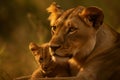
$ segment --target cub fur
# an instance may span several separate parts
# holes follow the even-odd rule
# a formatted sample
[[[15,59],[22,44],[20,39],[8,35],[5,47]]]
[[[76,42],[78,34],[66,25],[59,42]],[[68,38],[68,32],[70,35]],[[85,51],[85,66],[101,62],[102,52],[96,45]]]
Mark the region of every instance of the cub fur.
[[[79,71],[77,75],[76,76],[76,80],[120,80],[120,34],[112,29],[112,28],[105,24],[104,23],[104,16],[103,12],[100,8],[93,6],[87,7],[80,6],[70,9],[67,10],[63,12],[56,18],[55,19],[51,17],[50,23],[53,19],[54,21],[55,22],[51,25],[52,27],[51,31],[52,33],[52,37],[50,41],[51,56],[52,55],[55,59],[59,58],[59,61],[63,59],[64,58],[70,62],[74,65],[75,62],[78,67],[79,65]],[[71,60],[71,59],[75,61],[72,63]],[[53,12],[50,14],[54,14],[54,12]],[[71,66],[71,70],[73,70],[73,69]]]
[[[35,70],[32,75],[31,80],[40,79],[38,78],[53,77],[66,77],[70,76],[69,71],[69,66],[66,62],[62,63],[57,63],[52,60],[52,57],[49,52],[49,44],[47,43],[43,44],[39,46],[36,44],[32,42],[32,43],[29,44],[29,48],[33,55],[34,55],[35,59],[39,65],[38,69]]]

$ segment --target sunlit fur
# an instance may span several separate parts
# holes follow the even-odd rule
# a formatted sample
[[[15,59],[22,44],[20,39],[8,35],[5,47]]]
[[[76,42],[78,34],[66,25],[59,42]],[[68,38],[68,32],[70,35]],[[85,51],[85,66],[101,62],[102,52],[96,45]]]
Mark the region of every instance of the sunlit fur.
[[[38,78],[51,77],[69,77],[70,75],[69,70],[69,66],[66,61],[66,64],[65,62],[63,63],[57,63],[53,61],[51,56],[49,52],[49,44],[47,43],[44,44],[39,46],[36,44],[32,42],[31,44],[30,42],[29,49],[31,50],[33,55],[34,55],[35,59],[39,65],[38,67],[39,68],[35,70],[32,75],[31,80],[38,80]]]
[[[49,18],[47,19],[50,20],[50,24],[52,27],[58,17],[63,13],[63,10],[59,7],[61,6],[57,5],[54,1],[47,9],[47,10],[50,14]]]
[[[79,6],[75,8],[69,9],[63,12],[55,22],[53,25],[54,29],[52,29],[53,34],[51,40],[50,39],[50,44],[52,55],[55,58],[59,58],[59,62],[61,58],[61,62],[63,58],[67,58],[65,59],[72,65],[78,66],[76,67],[79,68],[79,71],[77,75],[77,80],[120,80],[120,38],[120,34],[115,31],[108,26],[103,23],[104,22],[103,17],[104,19],[104,15],[102,11],[102,10],[96,7],[90,7],[86,8],[82,6]],[[75,70],[77,68],[75,67],[71,67],[71,70]]]

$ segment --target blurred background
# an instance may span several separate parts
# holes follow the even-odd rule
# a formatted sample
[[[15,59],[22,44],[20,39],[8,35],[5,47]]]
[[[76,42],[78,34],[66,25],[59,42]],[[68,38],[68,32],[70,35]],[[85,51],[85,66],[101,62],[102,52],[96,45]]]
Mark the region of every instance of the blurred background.
[[[28,48],[29,43],[31,42],[35,42],[39,44],[49,41],[49,40],[51,36],[50,31],[49,22],[47,19],[49,15],[46,10],[47,7],[54,1],[58,3],[62,8],[66,10],[67,9],[80,5],[88,7],[86,6],[97,6],[103,9],[104,15],[105,13],[105,18],[104,22],[108,24],[119,32],[120,32],[120,4],[120,0],[76,0],[0,0],[0,80],[11,80],[16,77],[27,75],[29,75],[36,69],[37,65],[32,54],[30,52]]]

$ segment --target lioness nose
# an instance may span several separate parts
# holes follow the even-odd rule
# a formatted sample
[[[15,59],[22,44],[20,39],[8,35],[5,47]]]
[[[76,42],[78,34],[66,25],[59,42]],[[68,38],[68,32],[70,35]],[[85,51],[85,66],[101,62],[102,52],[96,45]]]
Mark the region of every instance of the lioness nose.
[[[51,50],[55,52],[59,47],[60,49],[60,45],[50,45]]]

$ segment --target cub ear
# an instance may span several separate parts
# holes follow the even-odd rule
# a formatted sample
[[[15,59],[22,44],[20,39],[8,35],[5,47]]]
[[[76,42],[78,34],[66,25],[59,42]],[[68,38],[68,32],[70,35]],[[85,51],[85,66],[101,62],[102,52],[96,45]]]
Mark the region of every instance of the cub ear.
[[[36,43],[32,42],[29,44],[29,50],[33,52],[34,51],[38,50],[40,48]]]
[[[59,5],[57,5],[54,1],[47,9],[47,10],[50,14],[50,16],[48,18],[49,22],[50,20],[50,25],[53,26],[55,22],[58,18],[63,12],[63,11]]]
[[[89,8],[85,8],[80,14],[80,15],[83,19],[85,22],[86,23],[90,26],[92,26],[96,29],[97,29],[102,25],[104,17],[103,11],[99,8],[95,7],[87,7]]]
[[[37,54],[39,54],[39,50],[43,49],[42,48],[33,42],[32,41],[29,45],[29,49],[35,57]]]

